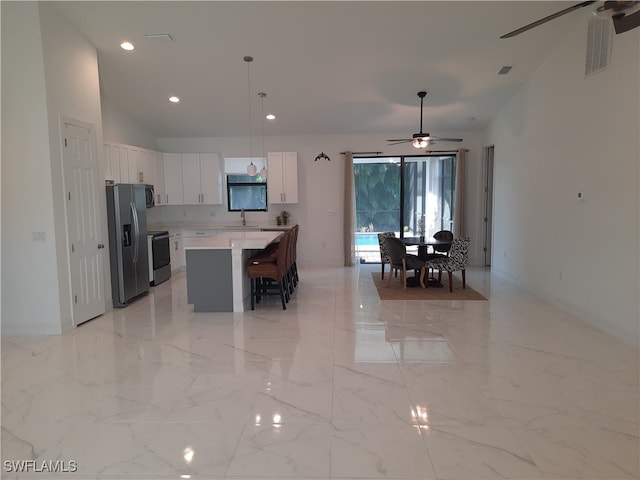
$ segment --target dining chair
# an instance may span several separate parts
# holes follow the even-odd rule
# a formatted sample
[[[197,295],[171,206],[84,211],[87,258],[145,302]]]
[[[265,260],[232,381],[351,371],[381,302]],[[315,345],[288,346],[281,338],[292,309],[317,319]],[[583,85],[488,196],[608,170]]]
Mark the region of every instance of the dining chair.
[[[390,260],[391,269],[396,268],[401,271],[401,280],[405,289],[407,285],[407,270],[412,270],[419,271],[419,277],[420,285],[425,288],[424,280],[425,268],[425,261],[414,255],[406,253],[406,245],[402,240],[394,236],[385,238],[385,242]],[[386,285],[389,287],[392,278],[391,271]]]
[[[377,234],[379,243],[380,254],[381,260],[381,277],[384,281],[385,269],[385,264],[391,264],[391,260],[389,256],[385,240],[390,237],[395,237],[395,232],[381,232]],[[394,268],[390,268],[390,274],[393,269]]]
[[[439,270],[439,281],[441,281],[442,271],[447,271],[449,280],[449,289],[452,293],[452,272],[457,271],[461,271],[463,288],[466,289],[466,268],[468,261],[468,254],[470,242],[470,237],[463,237],[454,239],[448,252],[448,256],[444,256],[427,260],[426,265],[427,269]]]
[[[292,290],[289,284],[290,277],[288,276],[288,272],[291,266],[291,253],[290,246],[294,234],[292,230],[288,230],[281,237],[274,250],[263,254],[253,256],[248,260],[247,267],[247,274],[250,280],[251,286],[250,292],[251,298],[251,310],[255,310],[255,304],[260,302],[263,295],[276,295],[280,296],[283,310],[286,310],[286,305],[289,301]]]
[[[433,238],[440,241],[446,241],[453,242],[454,238],[454,234],[448,230],[440,230],[433,235]],[[442,245],[438,246],[434,246],[434,252],[442,254],[443,253],[447,253],[450,249],[452,245]]]

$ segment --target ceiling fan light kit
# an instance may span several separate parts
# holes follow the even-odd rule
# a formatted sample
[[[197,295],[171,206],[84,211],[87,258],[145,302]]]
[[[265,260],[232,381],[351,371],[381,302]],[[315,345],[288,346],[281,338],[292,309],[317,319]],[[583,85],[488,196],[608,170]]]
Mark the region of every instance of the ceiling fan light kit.
[[[420,132],[413,134],[411,139],[388,139],[389,145],[395,145],[403,143],[411,143],[417,149],[424,149],[435,141],[452,142],[461,142],[464,140],[460,138],[448,138],[432,136],[430,133],[423,133],[423,105],[424,99],[427,93],[426,91],[419,91],[417,94],[420,99]]]

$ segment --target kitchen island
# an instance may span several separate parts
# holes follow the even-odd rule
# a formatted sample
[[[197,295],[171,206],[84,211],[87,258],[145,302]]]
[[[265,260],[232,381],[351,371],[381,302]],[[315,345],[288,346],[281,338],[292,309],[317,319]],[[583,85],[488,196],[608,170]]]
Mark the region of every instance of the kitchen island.
[[[250,257],[271,243],[278,240],[283,232],[265,231],[239,231],[221,233],[199,242],[197,246],[186,246],[187,300],[189,304],[193,304],[195,312],[243,312],[250,307],[250,281],[247,275],[247,262]]]

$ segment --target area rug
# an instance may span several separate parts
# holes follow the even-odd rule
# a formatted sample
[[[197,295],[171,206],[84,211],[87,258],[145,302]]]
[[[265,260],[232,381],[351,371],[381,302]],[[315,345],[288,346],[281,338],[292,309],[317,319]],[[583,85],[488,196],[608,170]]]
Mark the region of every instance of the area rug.
[[[415,287],[408,287],[404,290],[399,276],[392,278],[390,286],[386,287],[389,273],[385,271],[385,279],[381,281],[381,274],[378,272],[372,272],[373,281],[377,289],[380,300],[484,300],[488,300],[483,296],[471,288],[467,282],[466,289],[462,289],[462,280],[454,275],[453,280],[453,292],[449,292],[447,275],[442,275],[443,286],[439,288],[431,286],[427,288]]]

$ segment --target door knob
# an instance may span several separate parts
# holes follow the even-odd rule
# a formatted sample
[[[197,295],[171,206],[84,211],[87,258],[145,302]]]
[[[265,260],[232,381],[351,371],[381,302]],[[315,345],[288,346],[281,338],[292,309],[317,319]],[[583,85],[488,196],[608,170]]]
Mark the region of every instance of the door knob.
[[[106,246],[104,244],[98,244],[98,249],[102,249]]]

